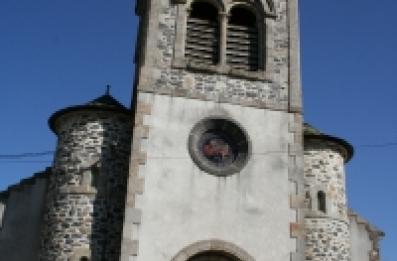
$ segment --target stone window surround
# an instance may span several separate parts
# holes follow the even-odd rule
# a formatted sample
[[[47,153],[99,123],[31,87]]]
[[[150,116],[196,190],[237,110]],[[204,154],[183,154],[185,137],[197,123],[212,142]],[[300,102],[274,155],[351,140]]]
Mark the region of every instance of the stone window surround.
[[[306,216],[314,218],[314,217],[321,218],[321,217],[325,218],[329,218],[340,219],[340,218],[335,212],[332,206],[332,198],[330,194],[329,194],[326,186],[318,185],[309,190],[308,192],[310,196],[310,203],[307,210]],[[321,190],[325,195],[326,201],[326,211],[325,213],[319,210],[318,194]]]
[[[172,0],[177,5],[176,34],[174,48],[174,54],[172,66],[177,69],[187,69],[197,71],[236,76],[249,79],[260,80],[270,80],[268,60],[267,57],[271,57],[272,48],[269,48],[269,44],[272,40],[271,28],[266,23],[266,18],[276,18],[274,5],[271,0],[264,1],[267,3],[265,7],[259,3],[262,0],[204,0],[213,4],[219,11],[220,27],[221,25],[220,36],[219,55],[220,59],[218,64],[212,66],[204,65],[200,65],[186,59],[185,53],[187,21],[192,3],[200,0]],[[243,6],[255,13],[258,22],[259,40],[258,49],[259,59],[258,63],[260,68],[256,71],[249,71],[232,69],[226,62],[227,23],[231,9],[236,6]]]
[[[228,117],[216,116],[211,116],[202,119],[194,126],[190,133],[188,143],[188,149],[193,161],[202,170],[208,173],[219,177],[223,177],[235,174],[241,171],[246,165],[249,160],[252,153],[251,150],[251,141],[247,132],[238,122],[233,119]],[[201,137],[203,133],[212,128],[218,125],[219,124],[228,125],[231,131],[233,127],[233,132],[240,136],[245,141],[240,142],[244,148],[245,146],[247,151],[240,151],[241,154],[237,156],[236,160],[228,166],[224,168],[218,168],[207,162],[207,160],[202,156],[197,144]]]

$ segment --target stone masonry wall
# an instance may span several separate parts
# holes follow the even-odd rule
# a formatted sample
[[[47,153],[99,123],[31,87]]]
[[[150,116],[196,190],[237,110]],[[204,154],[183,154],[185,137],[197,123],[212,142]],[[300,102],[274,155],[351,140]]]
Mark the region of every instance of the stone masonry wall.
[[[270,107],[278,109],[285,109],[288,105],[288,51],[289,45],[287,13],[287,1],[283,0],[275,1],[275,8],[277,14],[275,18],[266,18],[268,40],[267,45],[267,66],[266,73],[271,77],[266,80],[252,80],[209,72],[205,73],[182,68],[174,68],[173,64],[176,33],[176,28],[178,23],[177,16],[177,5],[170,4],[170,0],[159,0],[151,6],[158,9],[156,28],[152,29],[157,31],[152,40],[150,35],[148,41],[152,41],[156,43],[153,50],[147,56],[153,56],[153,66],[148,67],[145,76],[143,78],[147,77],[151,80],[144,79],[139,86],[140,90],[175,96],[182,96],[192,98],[215,101],[261,107]]]
[[[347,215],[347,209],[345,185],[345,179],[344,160],[337,145],[333,143],[320,140],[305,140],[304,162],[305,172],[304,171],[306,196],[307,210],[305,221],[306,241],[306,261],[346,261],[350,260],[350,232],[349,223]],[[323,191],[326,196],[326,212],[319,210],[318,191]]]
[[[314,201],[318,190],[323,190],[327,195],[328,215],[340,218],[348,222],[347,209],[347,202],[346,195],[344,159],[334,144],[330,143],[306,142],[304,155],[305,167],[305,183],[306,191],[311,192]]]
[[[307,261],[350,261],[350,238],[349,227],[347,223],[343,221],[320,218],[311,218],[305,220],[306,232],[306,249],[305,253]]]
[[[124,201],[129,162],[131,125],[129,115],[112,112],[100,112],[87,111],[66,113],[57,120],[55,129],[58,134],[58,143],[52,176],[50,178],[49,191],[47,199],[47,207],[44,218],[44,227],[42,235],[40,260],[51,261],[66,261],[81,260],[78,253],[82,253],[93,261],[98,260],[118,260],[120,253],[121,235],[124,210]]]

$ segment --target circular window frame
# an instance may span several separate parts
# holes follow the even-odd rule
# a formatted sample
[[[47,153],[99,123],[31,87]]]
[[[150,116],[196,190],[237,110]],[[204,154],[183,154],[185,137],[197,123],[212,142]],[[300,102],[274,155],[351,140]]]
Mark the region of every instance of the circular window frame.
[[[189,135],[188,148],[192,159],[200,169],[210,174],[217,176],[229,176],[240,172],[246,166],[251,154],[251,143],[248,135],[244,128],[233,120],[228,118],[218,117],[209,117],[204,119],[203,119],[194,126]],[[199,145],[202,143],[202,137],[210,131],[214,131],[220,133],[224,132],[227,137],[235,141],[238,140],[237,144],[234,144],[237,148],[236,158],[226,166],[219,167],[214,164],[207,158],[203,154]]]

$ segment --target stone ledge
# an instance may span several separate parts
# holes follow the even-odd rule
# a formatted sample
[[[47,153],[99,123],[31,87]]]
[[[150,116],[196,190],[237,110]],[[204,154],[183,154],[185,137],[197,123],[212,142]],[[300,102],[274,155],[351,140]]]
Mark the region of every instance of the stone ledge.
[[[90,186],[85,185],[83,186],[72,186],[64,187],[60,188],[60,193],[63,194],[96,194],[97,192],[98,191],[94,188]]]

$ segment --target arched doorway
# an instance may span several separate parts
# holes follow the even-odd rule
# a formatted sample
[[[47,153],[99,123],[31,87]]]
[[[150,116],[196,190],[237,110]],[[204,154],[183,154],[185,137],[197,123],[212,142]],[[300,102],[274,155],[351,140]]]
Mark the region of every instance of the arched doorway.
[[[195,255],[195,256],[189,258],[188,261],[243,261],[238,258],[230,254],[219,251],[206,251]]]
[[[244,250],[238,246],[230,242],[228,242],[221,240],[213,239],[211,240],[206,240],[197,242],[190,245],[181,250],[171,261],[255,261],[255,259]]]

